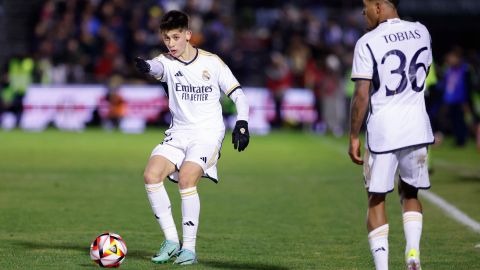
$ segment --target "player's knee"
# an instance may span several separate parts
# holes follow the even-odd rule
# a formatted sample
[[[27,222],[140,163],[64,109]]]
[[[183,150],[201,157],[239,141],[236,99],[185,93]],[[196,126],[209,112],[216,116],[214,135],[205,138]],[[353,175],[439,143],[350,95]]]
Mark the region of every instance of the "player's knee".
[[[178,185],[180,189],[184,189],[192,187],[194,187],[196,182],[192,175],[185,172],[180,171],[179,176],[179,180]]]
[[[198,165],[192,162],[187,162],[180,168],[179,175],[179,188],[182,189],[188,188],[196,186],[197,183],[203,174],[203,172],[202,168]]]
[[[377,205],[385,201],[386,194],[376,194],[370,193],[368,197],[368,203],[370,207],[373,206]]]
[[[179,182],[178,183],[179,189],[185,189],[189,188],[194,187],[196,186],[195,181],[188,181],[190,180],[180,178]]]
[[[162,182],[164,177],[163,178],[161,174],[155,173],[151,171],[145,170],[144,173],[144,180],[145,184],[156,184]]]
[[[406,199],[417,199],[418,195],[418,188],[415,187],[405,182],[400,178],[398,188],[398,190],[401,202]]]

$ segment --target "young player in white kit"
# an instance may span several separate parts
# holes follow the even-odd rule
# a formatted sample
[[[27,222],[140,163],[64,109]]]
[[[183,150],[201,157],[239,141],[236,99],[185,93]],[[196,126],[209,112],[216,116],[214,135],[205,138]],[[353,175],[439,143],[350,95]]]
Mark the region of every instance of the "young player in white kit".
[[[216,166],[225,132],[220,102],[219,101],[222,91],[235,102],[238,114],[232,137],[234,148],[243,151],[249,143],[248,120],[249,106],[238,82],[229,69],[217,55],[193,47],[189,42],[192,34],[189,28],[189,19],[185,13],[178,11],[170,11],[161,18],[160,33],[169,52],[147,61],[140,58],[135,59],[136,68],[141,72],[149,74],[168,85],[169,108],[174,118],[163,142],[154,148],[144,173],[145,186],[150,204],[164,234],[165,238],[158,253],[151,258],[154,263],[165,263],[175,256],[174,264],[184,265],[197,263],[195,248],[199,220],[200,204],[196,186],[202,176],[218,182]],[[172,215],[170,201],[162,181],[167,177],[178,184],[182,200],[182,216],[183,242],[181,246]]]
[[[431,39],[428,31],[425,26],[417,22],[408,22],[400,19],[397,12],[398,0],[363,0],[365,17],[370,31],[356,43],[351,79],[355,81],[355,92],[351,106],[351,124],[349,154],[353,162],[364,166],[365,183],[368,193],[368,212],[367,216],[368,240],[377,270],[388,270],[388,234],[389,230],[385,210],[385,198],[387,193],[393,191],[395,174],[399,171],[398,187],[403,211],[403,224],[406,241],[405,253],[407,269],[420,270],[420,258],[419,247],[422,228],[422,206],[417,197],[418,189],[426,189],[430,187],[427,163],[427,145],[433,143],[434,139],[424,101],[425,80],[432,62]],[[359,132],[368,109],[365,162],[361,159]]]

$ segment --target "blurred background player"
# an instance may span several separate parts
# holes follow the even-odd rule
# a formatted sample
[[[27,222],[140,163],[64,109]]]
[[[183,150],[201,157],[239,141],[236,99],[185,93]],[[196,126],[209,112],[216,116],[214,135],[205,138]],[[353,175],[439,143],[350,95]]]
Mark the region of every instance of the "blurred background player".
[[[196,186],[202,176],[218,182],[216,166],[225,132],[220,101],[221,90],[234,101],[237,111],[237,120],[232,136],[232,142],[238,151],[244,151],[249,142],[248,119],[249,108],[246,99],[237,80],[230,70],[218,56],[194,47],[189,42],[192,37],[188,16],[183,12],[172,10],[162,17],[160,25],[161,36],[169,52],[151,60],[135,59],[136,67],[140,72],[149,74],[168,85],[169,107],[174,117],[164,140],[153,151],[144,173],[145,186],[150,204],[166,238],[159,251],[151,260],[156,263],[167,263],[173,256],[177,256],[175,264],[184,265],[197,263],[195,247],[200,213],[200,202]],[[182,200],[182,216],[183,242],[181,246],[172,215],[170,201],[162,181],[167,177],[178,183]]]
[[[284,96],[286,91],[292,87],[293,82],[293,76],[288,65],[287,59],[279,52],[273,52],[270,57],[270,64],[267,66],[265,74],[266,76],[266,83],[267,87],[271,93],[273,98],[275,109],[275,117],[272,123],[272,127],[278,128],[282,126],[283,119],[281,109],[282,104]]]
[[[441,131],[444,133],[449,130],[453,133],[455,140],[455,145],[461,147],[466,145],[469,133],[468,126],[474,126],[478,120],[478,116],[473,105],[474,90],[475,84],[473,78],[474,72],[463,56],[463,50],[459,47],[455,47],[445,56],[445,65],[442,79],[439,85],[440,90],[443,94],[444,118],[449,120],[442,123]],[[473,123],[467,124],[467,114]]]
[[[430,187],[427,162],[427,145],[432,144],[434,139],[425,106],[424,94],[426,78],[432,61],[431,40],[429,32],[424,25],[401,20],[397,12],[398,0],[364,0],[363,12],[370,32],[364,35],[356,44],[351,79],[355,81],[355,91],[351,106],[351,124],[349,154],[353,162],[360,165],[364,163],[361,157],[359,135],[366,112],[369,111],[367,122],[367,145],[364,168],[365,183],[368,193],[368,211],[367,218],[368,238],[376,269],[383,270],[388,269],[388,236],[389,230],[385,210],[385,202],[386,194],[393,191],[395,174],[399,170],[398,188],[403,210],[403,222],[406,241],[405,255],[407,268],[411,270],[421,270],[419,248],[422,229],[422,206],[417,196],[418,189],[426,189]]]
[[[120,91],[120,87],[123,82],[122,76],[115,75],[110,78],[108,86],[108,93],[106,97],[108,104],[108,111],[105,120],[103,124],[104,128],[108,130],[119,128],[122,119],[125,115],[127,110],[127,104],[123,97],[121,96]]]

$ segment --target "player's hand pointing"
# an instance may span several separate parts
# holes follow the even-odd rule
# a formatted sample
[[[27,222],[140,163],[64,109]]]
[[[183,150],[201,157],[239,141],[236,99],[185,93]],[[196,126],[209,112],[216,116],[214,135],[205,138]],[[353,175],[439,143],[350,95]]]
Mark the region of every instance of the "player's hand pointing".
[[[234,146],[234,149],[238,149],[239,152],[243,151],[248,146],[249,142],[249,137],[248,122],[244,120],[238,120],[232,133],[232,142]]]
[[[138,71],[142,73],[148,73],[150,70],[150,65],[146,61],[139,57],[137,57],[133,60],[135,61],[135,66]]]

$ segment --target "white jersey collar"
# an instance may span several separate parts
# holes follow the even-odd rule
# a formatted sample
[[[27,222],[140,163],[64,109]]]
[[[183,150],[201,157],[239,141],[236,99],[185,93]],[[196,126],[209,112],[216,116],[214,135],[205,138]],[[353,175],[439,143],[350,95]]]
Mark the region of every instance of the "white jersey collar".
[[[186,65],[188,65],[195,61],[197,58],[199,53],[199,49],[194,47],[194,48],[196,51],[195,57],[191,60],[188,62],[183,61],[178,58],[174,57],[174,59]]]

